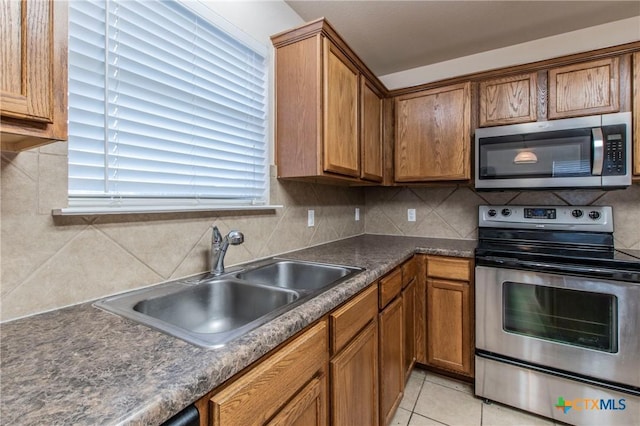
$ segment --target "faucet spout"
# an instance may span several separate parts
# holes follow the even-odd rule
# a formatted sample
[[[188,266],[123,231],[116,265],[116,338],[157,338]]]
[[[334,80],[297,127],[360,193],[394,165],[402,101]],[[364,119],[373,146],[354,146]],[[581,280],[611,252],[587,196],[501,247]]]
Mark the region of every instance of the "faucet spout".
[[[214,276],[218,276],[224,273],[225,269],[224,264],[224,259],[229,245],[238,245],[244,243],[244,236],[241,232],[234,230],[231,231],[223,238],[217,226],[213,226],[212,231],[212,240],[210,256],[210,268]]]

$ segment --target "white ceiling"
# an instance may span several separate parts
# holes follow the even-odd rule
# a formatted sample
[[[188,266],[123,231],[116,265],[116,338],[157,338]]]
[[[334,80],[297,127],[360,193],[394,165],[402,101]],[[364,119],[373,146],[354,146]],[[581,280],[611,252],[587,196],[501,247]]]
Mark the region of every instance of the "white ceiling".
[[[361,0],[357,1],[285,0],[306,22],[324,16],[372,71],[379,76],[474,54],[640,15],[640,1],[526,1],[522,0],[502,1],[381,1]]]

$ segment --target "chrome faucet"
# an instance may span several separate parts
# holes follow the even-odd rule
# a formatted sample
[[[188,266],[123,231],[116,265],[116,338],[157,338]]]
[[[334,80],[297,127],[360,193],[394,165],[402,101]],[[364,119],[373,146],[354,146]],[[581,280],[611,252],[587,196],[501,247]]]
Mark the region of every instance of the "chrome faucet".
[[[214,277],[224,273],[224,258],[229,245],[238,245],[244,243],[244,236],[241,232],[233,230],[231,231],[223,238],[217,226],[213,226],[212,231],[212,238],[210,256],[210,267]]]

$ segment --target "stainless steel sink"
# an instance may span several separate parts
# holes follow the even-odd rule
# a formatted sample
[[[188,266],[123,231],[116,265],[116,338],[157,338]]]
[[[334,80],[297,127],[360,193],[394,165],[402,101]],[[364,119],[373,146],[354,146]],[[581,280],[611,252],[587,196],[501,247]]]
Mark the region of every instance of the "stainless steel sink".
[[[237,278],[252,282],[261,283],[278,287],[300,290],[308,290],[313,291],[322,289],[347,276],[359,271],[355,268],[334,265],[288,260],[274,260],[270,263],[236,274]]]
[[[362,270],[357,268],[280,259],[271,259],[246,265],[244,269],[216,277],[206,274],[186,279],[173,281],[106,298],[96,302],[95,306],[120,315],[200,346],[210,348],[218,347],[273,319],[299,304]]]
[[[241,281],[224,279],[205,282],[193,287],[182,290],[175,293],[143,300],[133,305],[133,310],[165,322],[195,333],[224,333],[241,327],[275,310],[296,300],[299,296],[297,292],[247,284]]]

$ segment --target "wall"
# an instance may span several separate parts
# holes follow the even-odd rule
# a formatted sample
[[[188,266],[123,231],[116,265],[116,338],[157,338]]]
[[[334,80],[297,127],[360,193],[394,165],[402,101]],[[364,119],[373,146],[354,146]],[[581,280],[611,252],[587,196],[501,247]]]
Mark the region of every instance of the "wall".
[[[58,144],[14,155],[3,152],[1,170],[2,189],[1,196],[1,318],[5,320],[85,301],[174,278],[193,274],[207,269],[212,224],[216,223],[224,234],[231,229],[240,229],[245,235],[245,244],[230,247],[225,264],[229,265],[360,234],[364,231],[363,220],[355,222],[353,215],[355,206],[364,211],[364,198],[362,190],[292,182],[280,182],[271,178],[272,203],[284,205],[273,212],[230,214],[203,213],[77,217],[52,217],[51,209],[66,205],[67,175],[66,143]],[[310,207],[315,210],[316,227],[307,227],[307,211]]]
[[[381,80],[390,90],[433,82],[457,76],[533,62],[547,59],[626,43],[640,40],[640,16],[587,28],[503,48],[480,53],[435,64],[415,68],[381,76]]]
[[[477,206],[482,204],[539,205],[612,205],[614,214],[614,236],[616,248],[625,248],[640,249],[640,185],[636,184],[626,189],[610,191],[593,190],[504,192],[477,192],[465,186],[458,186],[423,188],[367,188],[365,192],[366,216],[365,233],[461,239],[475,239],[477,235]],[[416,222],[407,222],[407,210],[410,208],[416,209]]]

